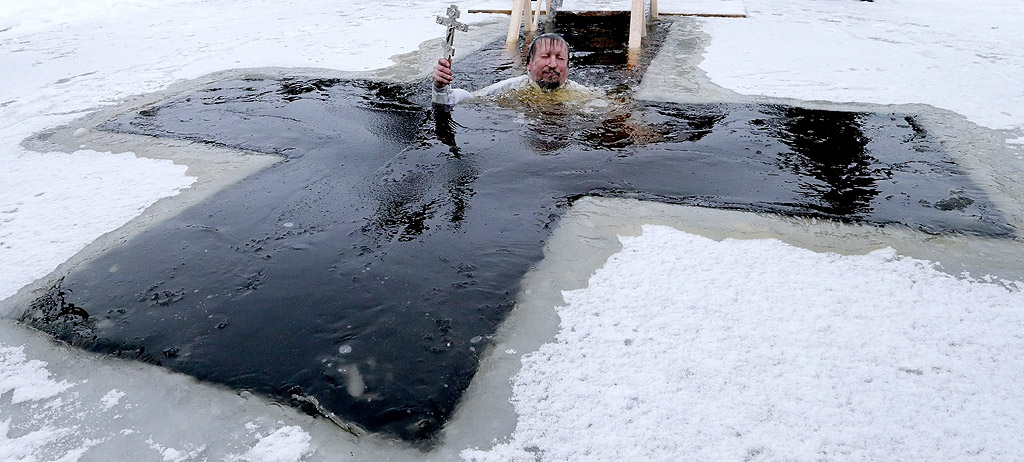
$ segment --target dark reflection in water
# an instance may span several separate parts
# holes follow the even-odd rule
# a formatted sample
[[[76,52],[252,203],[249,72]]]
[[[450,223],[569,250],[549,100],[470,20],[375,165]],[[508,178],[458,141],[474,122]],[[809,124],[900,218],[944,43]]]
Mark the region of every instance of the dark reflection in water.
[[[436,138],[450,148],[444,162],[418,165],[416,169],[400,171],[390,164],[375,172],[381,182],[371,187],[371,195],[378,205],[364,231],[376,232],[389,239],[397,237],[398,241],[408,241],[430,229],[428,222],[445,222],[448,229],[455,230],[460,229],[474,193],[473,185],[479,174],[470,158],[463,157],[455,139],[456,126],[449,113],[438,113],[435,122]],[[409,157],[400,153],[394,161],[402,161]],[[443,219],[435,220],[439,213]]]
[[[284,160],[77,267],[25,310],[22,320],[84,349],[154,363],[212,382],[252,390],[316,412],[337,414],[366,428],[416,440],[433,437],[451,413],[475,372],[488,338],[510,310],[523,275],[542,258],[542,247],[553,225],[572,201],[587,195],[629,197],[673,203],[781,213],[880,224],[899,223],[933,232],[1011,235],[1009,227],[931,138],[904,115],[826,112],[776,106],[641,104],[613,94],[606,105],[579,107],[575,102],[527,100],[469,103],[437,117],[425,108],[426,87],[344,80],[242,79],[224,82],[108,123],[110,130],[200,141],[279,155]]]
[[[783,107],[778,109],[780,124],[772,129],[775,136],[792,150],[779,155],[779,167],[789,169],[802,177],[798,187],[809,200],[807,206],[832,214],[851,217],[862,217],[871,211],[871,202],[879,192],[875,187],[878,180],[889,178],[883,165],[868,152],[868,140],[863,131],[861,120],[864,116],[856,113],[800,109]],[[759,119],[751,122],[755,125],[768,124]]]

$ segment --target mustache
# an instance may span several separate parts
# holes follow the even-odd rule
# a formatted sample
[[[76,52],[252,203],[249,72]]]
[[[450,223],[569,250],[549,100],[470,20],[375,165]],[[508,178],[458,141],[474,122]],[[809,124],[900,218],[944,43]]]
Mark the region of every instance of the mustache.
[[[546,67],[540,71],[543,79],[548,79],[557,80],[561,78],[561,72],[557,68],[551,67]]]

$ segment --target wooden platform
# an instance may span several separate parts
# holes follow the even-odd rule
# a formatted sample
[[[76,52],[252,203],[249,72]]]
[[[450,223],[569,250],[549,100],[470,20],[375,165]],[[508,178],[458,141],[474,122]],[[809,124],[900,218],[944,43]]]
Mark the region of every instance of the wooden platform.
[[[739,18],[747,18],[745,14],[706,13],[686,13],[660,12],[660,16],[679,16],[702,17]],[[629,15],[631,11],[610,11],[598,10],[594,11],[584,10],[585,11],[563,9],[559,11],[569,12],[583,16],[589,15],[596,16]],[[511,15],[511,9],[470,9],[468,13],[501,14]],[[541,15],[546,15],[547,11],[541,10]]]
[[[658,15],[708,17],[739,18],[746,18],[746,8],[743,0],[658,0]],[[631,0],[565,0],[560,11],[572,11],[577,14],[591,14],[596,15],[621,13],[626,14],[630,13],[631,7]],[[475,0],[469,6],[468,13],[482,13],[511,14],[511,0]],[[542,10],[542,15],[547,12]]]
[[[680,15],[712,17],[746,18],[744,0],[661,0],[581,0],[565,0],[560,9],[580,14],[613,14],[617,12],[629,13],[630,17],[628,48],[632,51],[638,51],[642,45],[642,38],[646,36],[648,20],[658,20],[659,15]],[[519,40],[520,29],[525,29],[528,34],[538,29],[540,17],[548,13],[544,9],[550,5],[551,0],[537,0],[536,4],[531,0],[512,0],[508,10],[509,0],[478,0],[477,7],[468,9],[469,13],[503,13],[511,16],[506,43],[512,49]]]

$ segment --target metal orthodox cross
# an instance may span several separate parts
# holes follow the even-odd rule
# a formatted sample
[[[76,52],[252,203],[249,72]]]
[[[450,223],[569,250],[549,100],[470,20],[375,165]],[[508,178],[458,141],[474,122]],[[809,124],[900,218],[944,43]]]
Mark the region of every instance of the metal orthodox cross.
[[[448,7],[447,12],[447,16],[436,16],[437,23],[441,25],[447,26],[447,32],[445,41],[442,45],[442,53],[444,58],[450,61],[456,52],[453,46],[455,31],[457,29],[464,32],[468,32],[468,26],[457,21],[460,15],[458,7],[453,4]]]

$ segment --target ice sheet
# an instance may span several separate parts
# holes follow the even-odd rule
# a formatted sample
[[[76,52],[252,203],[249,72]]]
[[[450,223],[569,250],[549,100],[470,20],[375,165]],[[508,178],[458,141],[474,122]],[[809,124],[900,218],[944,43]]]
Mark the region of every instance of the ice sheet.
[[[1024,284],[959,279],[938,271],[927,261],[904,258],[887,248],[858,257],[812,252],[773,240],[714,240],[660,226],[644,226],[642,236],[622,239],[624,248],[591,278],[589,287],[565,293],[566,306],[557,308],[562,324],[556,340],[523,357],[523,370],[515,377],[513,403],[521,417],[511,440],[489,451],[466,451],[463,458],[474,461],[607,460],[691,460],[1004,460],[1024,454],[1024,447],[1014,430],[1024,424],[1024,391],[1014,385],[1023,379]]]
[[[923,103],[958,112],[977,124],[995,129],[1022,129],[1024,121],[1024,35],[1019,25],[1024,19],[1024,3],[1012,0],[987,0],[967,3],[954,0],[925,1],[783,0],[746,0],[748,19],[705,19],[701,28],[711,37],[701,67],[715,83],[739,93],[811,100],[887,103]]]
[[[527,360],[528,371],[517,379],[520,428],[511,442],[479,458],[548,454],[549,461],[589,446],[597,451],[642,450],[650,460],[662,449],[688,443],[707,453],[759,460],[782,460],[827,446],[834,460],[857,460],[860,454],[878,459],[1013,460],[1024,452],[1006,433],[1020,427],[1019,363],[1020,295],[997,284],[944,278],[920,263],[883,254],[847,259],[812,254],[765,241],[713,243],[655,228],[639,239],[625,240],[632,252],[616,258],[593,283],[593,291],[572,292],[563,315],[564,337]],[[0,4],[0,160],[5,172],[19,171],[17,188],[5,177],[0,186],[0,241],[17,243],[0,246],[0,299],[52,269],[84,245],[136,215],[140,208],[190,183],[182,166],[124,155],[87,152],[49,154],[31,153],[19,146],[21,139],[127,96],[162,89],[171,83],[231,67],[290,66],[359,70],[389,65],[388,57],[440,35],[432,17],[445,6],[423,0],[330,3],[214,0],[173,2],[96,0],[58,1],[6,0]],[[712,38],[701,65],[715,83],[741,93],[802,99],[930,104],[955,111],[982,125],[1017,132],[1001,139],[1021,140],[1024,70],[1021,3],[1014,0],[955,1],[745,0],[748,19],[706,19],[699,27]],[[0,413],[0,460],[87,460],[100,440],[161,431],[159,424],[108,432],[83,425],[74,436],[64,425],[108,419],[102,398],[115,389],[128,393],[108,410],[126,415],[133,411],[201,426],[203,433],[162,434],[133,460],[187,459],[188,454],[203,454],[203,441],[231,442],[230,453],[240,455],[276,434],[268,443],[289,444],[291,460],[337,460],[312,449],[332,439],[320,424],[297,420],[278,426],[279,415],[264,418],[250,432],[209,415],[270,415],[273,407],[221,407],[231,394],[188,401],[201,388],[184,381],[87,361],[91,373],[122,383],[79,383],[81,357],[51,364],[41,376],[36,357],[63,355],[41,346],[4,364],[23,388],[77,384],[27,410],[4,391]],[[685,373],[685,366],[714,366],[691,350],[679,350],[679,339],[651,339],[664,355],[636,354],[656,326],[628,310],[654,307],[689,284],[678,276],[688,250],[714,251],[723,257],[747,249],[741,260],[712,260],[708,276],[723,275],[726,268],[749,271],[743,261],[778,258],[765,277],[824,277],[797,262],[818,270],[848,268],[835,278],[866,282],[865,269],[892,275],[898,300],[934,302],[943,307],[968,295],[980,297],[949,308],[965,318],[922,318],[910,307],[889,307],[891,314],[870,329],[854,317],[863,297],[845,285],[768,300],[756,298],[765,288],[730,279],[707,299],[684,307],[708,307],[702,315],[720,329],[695,330],[694,318],[663,310],[678,325],[662,327],[689,331],[704,354],[749,367],[736,377],[714,368],[703,389],[724,392],[698,404],[655,381],[638,384],[644,395],[620,387],[637,379],[633,369]],[[643,436],[622,442],[637,429],[623,417],[632,416],[639,430],[659,415],[676,424],[688,414],[678,403],[693,403],[694,416],[712,420],[706,439]],[[568,367],[568,378],[593,372],[594,361],[614,367],[590,378],[620,391],[576,397],[590,385],[565,386],[559,377],[550,378],[554,393],[545,401],[528,401],[546,366]],[[161,385],[173,398],[170,409],[138,396]],[[773,310],[731,312],[721,304],[736,299]],[[5,354],[18,351],[24,341],[5,323]],[[574,425],[593,422],[602,431],[582,430],[568,443],[562,425]],[[903,425],[881,426],[851,412],[858,403],[868,416],[892,418]],[[790,328],[798,343],[772,336],[767,327]],[[801,349],[843,357],[832,363],[794,352]],[[30,426],[13,430],[9,412],[23,412]],[[315,438],[308,444],[299,432],[276,433],[297,423]],[[793,306],[809,307],[792,318],[770,317]],[[869,401],[868,375],[874,376],[881,401]],[[776,369],[751,361],[757,357],[784,360]],[[774,408],[770,419],[764,406],[774,397],[791,399]],[[811,340],[845,332],[860,335],[826,342]],[[564,406],[564,415],[551,415],[538,404]],[[914,412],[937,421],[928,427],[910,418]],[[609,289],[633,281],[651,292],[629,287],[611,293]],[[872,348],[840,349],[859,339]],[[737,437],[725,430],[729,425],[749,432]],[[45,214],[69,203],[67,215]],[[923,395],[899,394],[898,383]],[[873,307],[863,314],[879,316],[886,307]],[[792,442],[793,452],[784,451],[776,442]],[[955,346],[937,342],[950,339],[967,340]],[[86,386],[97,387],[88,395],[75,395]],[[724,322],[742,312],[752,317]],[[813,423],[831,431],[814,434]],[[626,329],[605,330],[616,321]],[[834,430],[845,421],[851,431]],[[600,418],[618,410],[615,420]]]
[[[4,62],[3,86],[0,90],[0,161],[5,167],[0,180],[0,300],[9,296],[29,282],[48,273],[95,238],[124,224],[147,206],[192,184],[183,167],[168,162],[87,152],[55,155],[32,153],[19,146],[20,141],[38,131],[66,123],[88,111],[114,103],[126,97],[162,89],[175,82],[226,69],[268,66],[316,67],[358,71],[392,65],[391,56],[416,49],[421,42],[441,34],[433,17],[444,9],[425,1],[323,5],[295,1],[277,2],[265,1],[247,2],[232,0],[163,2],[123,0],[47,2],[5,1],[0,16],[0,61]],[[472,23],[493,20],[489,15],[474,15],[463,19]]]

